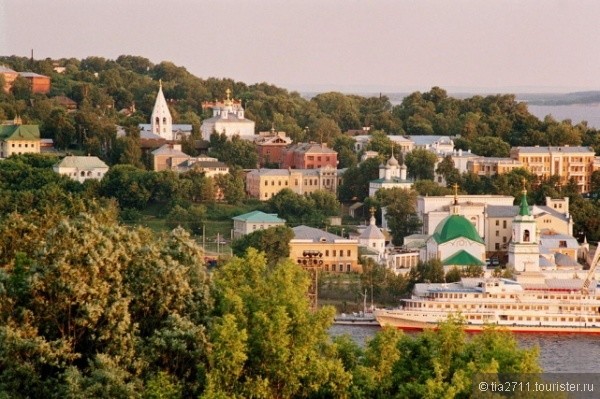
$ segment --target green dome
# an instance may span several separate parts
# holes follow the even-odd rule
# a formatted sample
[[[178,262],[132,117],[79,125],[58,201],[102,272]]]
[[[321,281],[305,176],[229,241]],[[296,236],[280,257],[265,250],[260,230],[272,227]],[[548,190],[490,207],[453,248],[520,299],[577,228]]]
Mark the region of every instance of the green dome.
[[[484,243],[484,242],[477,232],[472,223],[464,217],[460,215],[449,215],[440,222],[434,232],[433,237],[438,244],[444,243],[461,237],[466,238],[479,243]]]

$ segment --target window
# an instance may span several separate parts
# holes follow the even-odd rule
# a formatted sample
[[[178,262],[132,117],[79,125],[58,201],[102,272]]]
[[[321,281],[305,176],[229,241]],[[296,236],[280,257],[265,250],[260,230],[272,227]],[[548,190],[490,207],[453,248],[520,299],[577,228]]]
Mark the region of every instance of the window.
[[[351,255],[351,250],[347,250],[347,256],[350,257]]]
[[[346,271],[349,272],[351,271],[351,264],[346,264]]]
[[[332,256],[334,256],[335,258],[336,254],[336,250],[332,250]]]
[[[499,226],[499,220],[496,220],[495,223],[496,226]]]
[[[503,228],[507,228],[507,222],[505,219],[503,222]]]
[[[559,247],[561,248],[565,248],[567,247],[567,243],[566,240],[560,240],[559,243]]]
[[[529,242],[530,240],[530,234],[529,230],[524,230],[523,237],[523,242]]]
[[[325,256],[328,257],[329,255],[329,250],[325,250]]]
[[[498,238],[499,234],[499,230],[496,230],[495,233],[495,234]]]

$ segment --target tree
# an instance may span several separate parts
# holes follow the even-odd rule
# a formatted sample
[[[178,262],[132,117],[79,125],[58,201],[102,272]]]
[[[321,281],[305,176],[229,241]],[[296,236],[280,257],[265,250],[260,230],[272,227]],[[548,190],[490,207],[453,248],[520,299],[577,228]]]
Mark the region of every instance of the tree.
[[[472,152],[478,155],[488,157],[508,157],[510,152],[510,146],[508,143],[497,137],[484,136],[480,136],[473,139],[470,146]]]
[[[406,155],[405,161],[409,176],[413,177],[416,180],[426,179],[430,180],[434,180],[434,167],[438,157],[432,152],[421,148],[417,148]]]
[[[49,117],[43,122],[42,131],[44,135],[54,140],[54,145],[60,149],[67,149],[75,140],[76,136],[76,132],[73,119],[61,108],[54,108],[51,112]]]
[[[233,241],[232,248],[234,255],[241,257],[247,252],[248,248],[252,247],[261,252],[264,252],[269,264],[274,264],[281,260],[289,257],[290,250],[289,245],[290,240],[294,237],[293,230],[286,226],[278,226],[259,230],[253,232]]]
[[[122,208],[128,208],[143,209],[147,204],[151,196],[151,192],[147,187],[147,180],[148,176],[146,172],[130,165],[117,165],[109,169],[108,173],[104,177],[101,183],[100,191],[103,196],[116,198]]]
[[[315,206],[315,202],[309,197],[294,193],[291,189],[285,188],[269,199],[266,203],[270,212],[275,213],[280,217],[284,219],[289,223],[295,224],[308,223],[312,225],[321,225],[324,221],[324,216]]]
[[[149,231],[117,226],[113,212],[105,209],[70,217],[57,213],[13,215],[0,223],[0,247],[15,249],[2,252],[5,266],[0,274],[0,282],[5,288],[0,294],[0,393],[8,397],[63,397],[67,395],[82,397],[133,397],[143,383],[143,376],[154,370],[164,371],[185,386],[186,395],[199,395],[202,372],[206,365],[208,341],[201,325],[211,308],[206,271],[201,263],[202,251],[179,229],[157,240]],[[12,234],[19,234],[20,240],[12,240]]]
[[[447,154],[438,164],[436,171],[437,174],[442,176],[446,182],[446,186],[449,187],[453,186],[455,184],[461,184],[461,178],[460,173],[455,166],[451,156]]]
[[[336,137],[333,143],[333,149],[338,152],[339,168],[346,168],[357,165],[358,159],[356,153],[354,150],[355,141],[352,137],[345,135],[341,135]]]
[[[416,197],[417,193],[415,191],[398,188],[392,188],[390,189],[381,189],[376,192],[376,197],[380,202],[381,206],[386,208],[386,217],[390,231],[393,237],[392,241],[396,245],[402,245],[404,237],[419,231],[421,223],[416,212]]]
[[[355,167],[350,167],[344,172],[341,185],[339,187],[339,196],[340,200],[345,201],[355,200],[362,201],[369,195],[369,181],[379,178],[379,159],[375,158],[365,160]]]
[[[350,377],[335,354],[333,346],[329,342],[328,329],[332,321],[333,308],[325,307],[315,312],[310,312],[306,293],[309,283],[308,274],[290,260],[282,261],[269,268],[264,256],[251,248],[243,258],[234,258],[215,272],[215,294],[217,311],[213,324],[211,339],[213,350],[211,354],[205,397],[302,397],[324,395],[330,397],[338,397],[344,394],[350,382]]]

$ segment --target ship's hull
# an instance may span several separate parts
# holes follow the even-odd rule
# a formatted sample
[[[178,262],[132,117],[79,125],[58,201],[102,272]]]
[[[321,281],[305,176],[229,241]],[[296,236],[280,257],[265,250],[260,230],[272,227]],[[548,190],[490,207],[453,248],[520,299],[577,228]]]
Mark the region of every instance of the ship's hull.
[[[475,333],[480,332],[491,326],[516,333],[539,334],[549,333],[550,334],[581,334],[600,335],[600,326],[580,326],[570,325],[558,326],[530,325],[490,323],[475,324],[469,323],[464,323],[464,331]],[[377,320],[382,327],[388,326],[408,331],[422,331],[428,329],[436,329],[438,326],[438,322],[432,321],[422,321],[404,317],[399,313],[391,311],[381,310],[376,310],[375,315]]]

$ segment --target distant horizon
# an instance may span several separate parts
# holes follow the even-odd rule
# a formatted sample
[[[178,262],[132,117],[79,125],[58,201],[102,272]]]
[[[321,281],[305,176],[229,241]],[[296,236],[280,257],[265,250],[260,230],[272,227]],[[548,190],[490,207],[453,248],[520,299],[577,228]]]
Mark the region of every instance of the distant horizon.
[[[600,4],[597,0],[564,1],[478,0],[379,1],[369,2],[357,0],[287,0],[207,0],[203,1],[181,0],[166,3],[158,0],[58,0],[42,2],[33,0],[5,0],[0,3],[0,53],[28,55],[33,48],[35,58],[85,57],[91,54],[115,60],[121,53],[139,55],[152,61],[167,60],[182,66],[198,77],[227,77],[249,84],[267,82],[292,91],[393,92],[426,91],[436,85],[450,92],[497,93],[567,93],[600,89],[600,75],[596,72],[600,59],[600,42],[592,35],[597,29]]]

